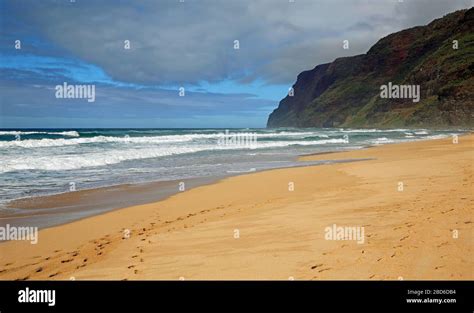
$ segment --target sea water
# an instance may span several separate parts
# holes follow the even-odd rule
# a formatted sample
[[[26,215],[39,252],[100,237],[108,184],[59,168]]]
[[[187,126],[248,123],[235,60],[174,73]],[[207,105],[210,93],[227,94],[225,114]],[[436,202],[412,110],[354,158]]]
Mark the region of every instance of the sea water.
[[[5,210],[5,202],[15,199],[62,193],[72,191],[130,183],[176,180],[197,177],[206,177],[230,175],[268,169],[302,165],[297,160],[298,155],[355,149],[373,145],[439,138],[462,134],[463,130],[435,131],[423,129],[306,129],[285,128],[281,129],[68,129],[0,129],[0,210]],[[251,136],[248,145],[244,140],[233,141],[232,136],[236,137]]]

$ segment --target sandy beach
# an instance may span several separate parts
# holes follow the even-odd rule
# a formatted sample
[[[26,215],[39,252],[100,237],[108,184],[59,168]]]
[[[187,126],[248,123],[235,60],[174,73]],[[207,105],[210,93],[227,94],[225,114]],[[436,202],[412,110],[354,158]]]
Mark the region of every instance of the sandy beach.
[[[223,279],[278,280],[347,280],[424,280],[439,279],[462,280],[474,279],[473,240],[474,176],[474,135],[459,136],[459,143],[453,145],[452,138],[380,146],[346,152],[305,156],[303,160],[334,160],[353,159],[353,162],[273,170],[226,178],[216,183],[195,188],[178,194],[159,202],[125,208],[40,231],[36,246],[24,241],[11,241],[0,244],[0,279],[109,280],[139,280],[143,279],[172,280],[218,280]],[[350,240],[325,240],[325,229],[334,225],[364,228],[364,243]]]

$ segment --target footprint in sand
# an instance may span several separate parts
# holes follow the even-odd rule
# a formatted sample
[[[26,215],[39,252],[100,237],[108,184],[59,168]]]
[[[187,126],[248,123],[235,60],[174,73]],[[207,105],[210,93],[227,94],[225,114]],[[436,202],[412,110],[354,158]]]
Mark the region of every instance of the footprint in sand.
[[[42,262],[37,262],[35,263],[31,263],[26,265],[26,266],[30,266],[39,264]]]
[[[322,262],[321,264],[318,264],[311,267],[311,269],[315,269],[315,268],[323,266]]]
[[[402,241],[410,237],[408,235],[403,237],[398,241]]]
[[[449,209],[451,210],[441,211],[441,214],[445,214],[449,212],[454,211],[454,209]]]

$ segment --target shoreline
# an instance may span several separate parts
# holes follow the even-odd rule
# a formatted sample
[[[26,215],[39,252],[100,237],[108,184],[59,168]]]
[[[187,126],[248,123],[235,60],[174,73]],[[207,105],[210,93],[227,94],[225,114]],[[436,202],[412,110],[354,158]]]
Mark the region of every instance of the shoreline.
[[[115,210],[39,231],[39,244],[31,245],[20,241],[0,243],[1,279],[166,279],[289,279],[400,279],[473,279],[471,256],[472,252],[473,166],[473,135],[459,136],[459,144],[453,145],[450,138],[389,144],[351,151],[303,156],[298,160],[311,161],[370,158],[362,162],[336,163],[268,170],[233,176],[168,197],[162,201]],[[353,242],[324,240],[324,228],[332,224],[361,226],[366,228],[366,243],[359,245]],[[405,184],[405,192],[396,191],[401,179]],[[452,238],[452,229],[459,230],[459,238]],[[294,191],[288,191],[288,182],[294,182]],[[124,239],[127,229],[132,236]],[[235,239],[236,229],[240,235]]]
[[[122,184],[75,191],[49,195],[28,197],[12,200],[8,202],[6,208],[20,212],[0,215],[0,226],[10,223],[24,226],[37,226],[41,229],[63,225],[91,217],[126,208],[132,206],[146,204],[164,200],[173,195],[177,194],[178,184],[185,181],[186,189],[190,190],[199,186],[204,186],[218,182],[223,177],[197,177],[178,180],[159,181],[131,184]],[[59,215],[65,214],[69,215],[61,220],[52,221],[49,219]],[[16,220],[22,221],[21,224],[17,224]],[[48,220],[47,224],[42,220]],[[27,219],[26,223],[22,220]]]
[[[361,149],[365,149],[376,145],[368,144],[357,147],[352,147],[341,149],[335,146],[328,151],[303,153],[293,156],[293,160],[287,162],[291,164],[269,167],[262,167],[256,171],[254,167],[247,171],[242,171],[214,173],[210,176],[188,176],[182,179],[151,179],[143,181],[129,182],[122,182],[115,184],[104,184],[96,186],[89,186],[77,191],[72,192],[68,190],[49,192],[6,200],[0,205],[0,225],[17,218],[21,218],[25,221],[28,216],[37,216],[57,213],[63,216],[68,213],[72,213],[71,217],[66,215],[64,220],[59,221],[57,216],[52,216],[55,221],[44,221],[40,220],[28,221],[28,224],[35,224],[41,228],[58,225],[118,209],[125,208],[129,206],[144,204],[162,200],[167,197],[177,193],[177,191],[169,189],[165,196],[161,195],[154,197],[140,191],[139,188],[149,189],[160,184],[170,184],[182,181],[193,181],[198,182],[195,186],[218,182],[221,178],[280,168],[286,168],[302,166],[309,166],[305,164],[301,164],[304,157],[314,155],[323,155]],[[131,195],[141,195],[141,199],[130,200],[128,196],[120,201],[115,201],[114,193],[109,191],[119,189]],[[412,140],[417,141],[432,140],[429,137]],[[76,198],[85,198],[82,204]],[[89,201],[90,196],[99,204]],[[98,195],[102,193],[103,197],[91,196],[91,194]],[[112,200],[104,202],[104,197]],[[394,144],[390,142],[380,144]],[[33,214],[33,209],[38,209]],[[199,183],[200,179],[204,183]]]
[[[9,211],[0,213],[0,227],[10,224],[20,226],[36,226],[41,229],[62,225],[112,211],[122,209],[133,206],[152,203],[164,200],[171,196],[180,193],[176,187],[181,182],[185,182],[186,187],[190,183],[191,188],[217,183],[225,178],[277,169],[324,165],[325,161],[314,164],[306,164],[312,160],[305,160],[306,157],[335,154],[346,152],[366,149],[381,145],[367,145],[357,149],[338,150],[301,154],[294,158],[295,165],[240,172],[227,172],[221,175],[215,176],[190,177],[181,179],[163,180],[132,183],[125,183],[95,187],[80,190],[26,197],[10,200],[4,204],[4,208]],[[360,160],[338,160],[328,159],[329,162],[352,162]],[[425,141],[434,139],[418,139],[410,142]],[[157,194],[155,189],[166,188]],[[396,143],[384,143],[383,145],[398,144]],[[123,192],[127,192],[127,196],[121,196]],[[120,199],[115,199],[116,195]],[[0,239],[0,243],[5,242]]]
[[[316,162],[300,160],[305,156],[339,153],[337,150],[312,154],[306,154],[296,157],[297,165],[263,169],[245,172],[227,172],[228,175],[182,178],[184,179],[121,184],[61,193],[28,197],[11,200],[6,204],[6,208],[17,212],[0,214],[0,228],[8,224],[15,226],[36,226],[40,229],[63,225],[116,210],[125,209],[132,206],[143,205],[165,200],[170,197],[180,193],[178,189],[179,183],[184,182],[187,190],[202,186],[219,183],[222,179],[254,173],[258,173],[272,170],[324,165],[328,163],[338,163],[357,162],[362,160],[356,159],[346,159]],[[0,244],[5,241],[0,240]],[[60,217],[67,214],[68,216]]]

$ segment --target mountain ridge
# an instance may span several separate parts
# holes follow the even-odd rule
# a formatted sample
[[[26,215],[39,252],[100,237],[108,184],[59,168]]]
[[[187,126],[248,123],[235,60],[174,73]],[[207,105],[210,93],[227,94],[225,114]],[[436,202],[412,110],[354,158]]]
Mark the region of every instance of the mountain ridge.
[[[472,127],[474,119],[474,33],[474,8],[450,13],[423,26],[417,26],[394,33],[382,38],[369,49],[367,53],[348,57],[337,58],[332,62],[318,65],[311,70],[300,72],[293,87],[293,96],[287,95],[270,115],[268,119],[267,127],[376,127],[384,128],[397,127],[428,127],[432,128],[451,127]],[[390,82],[392,84],[421,86],[420,102],[413,102],[411,98],[397,99],[385,99],[380,97],[380,87]],[[455,45],[457,39],[458,49],[454,49]]]

